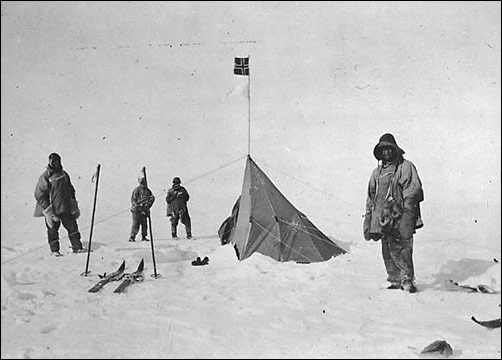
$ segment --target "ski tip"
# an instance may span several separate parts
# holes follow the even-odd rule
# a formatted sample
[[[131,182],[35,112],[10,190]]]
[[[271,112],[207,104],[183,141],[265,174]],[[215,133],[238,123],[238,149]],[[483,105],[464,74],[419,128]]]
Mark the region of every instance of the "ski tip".
[[[124,260],[119,268],[120,272],[121,271],[125,270],[125,260]]]
[[[144,260],[142,257],[142,259],[139,265],[138,264],[138,269],[136,270],[140,271],[143,271],[144,267]]]
[[[476,323],[486,328],[493,329],[502,327],[501,326],[501,318],[496,319],[492,320],[485,321],[481,321],[472,316],[471,319]]]

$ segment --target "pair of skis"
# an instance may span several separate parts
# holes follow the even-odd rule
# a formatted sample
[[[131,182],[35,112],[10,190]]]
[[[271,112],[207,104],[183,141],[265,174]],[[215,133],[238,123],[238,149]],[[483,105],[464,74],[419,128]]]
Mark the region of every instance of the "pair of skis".
[[[135,282],[140,282],[144,280],[143,269],[144,271],[144,259],[142,259],[137,268],[135,272],[129,273],[124,273],[125,269],[125,259],[122,263],[119,268],[115,271],[107,275],[105,274],[100,281],[87,291],[94,293],[97,292],[107,284],[110,282],[122,280],[118,287],[114,290],[114,293],[121,293],[130,285]]]

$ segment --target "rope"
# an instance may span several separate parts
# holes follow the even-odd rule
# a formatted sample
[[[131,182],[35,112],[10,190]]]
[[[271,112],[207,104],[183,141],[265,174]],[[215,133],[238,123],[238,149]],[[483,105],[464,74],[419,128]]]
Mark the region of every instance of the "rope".
[[[345,203],[361,210],[362,210],[364,213],[365,209],[359,206],[349,202],[337,197],[332,194],[317,188],[311,184],[307,182],[299,180],[280,170],[268,164],[259,158],[259,162],[262,163],[278,172],[291,179],[323,194],[339,200]],[[455,239],[455,242],[464,244],[468,246],[482,249],[495,251],[499,251],[501,250],[496,248],[478,245],[473,244],[465,242]],[[437,233],[432,232],[427,229],[422,229],[419,231],[430,234],[435,237],[440,237]],[[350,223],[347,220],[346,223]]]
[[[260,159],[260,162],[284,175],[285,176],[291,179],[323,194],[339,200],[345,203],[364,211],[363,208],[354,204],[337,197],[329,193],[315,187],[307,182],[299,180],[273,167]],[[238,158],[200,175],[186,181],[184,183],[189,184],[220,170],[247,157],[247,154]],[[23,256],[31,253],[47,246],[48,242],[3,261],[1,264],[8,263]],[[129,208],[127,208],[98,221],[94,224],[98,225],[108,221],[111,219],[129,211]],[[468,243],[461,240],[455,239],[455,243],[461,243],[468,246],[494,251],[498,251],[499,249]],[[424,229],[420,231],[431,234],[433,236],[438,235],[428,230]],[[89,229],[91,226],[87,226],[78,230],[81,233]],[[64,236],[62,239],[54,240],[53,242],[62,240],[63,239],[68,239],[73,233]],[[274,238],[280,242],[274,235],[257,223],[261,227]],[[308,233],[309,235],[317,237],[320,241],[327,241],[324,239],[320,238],[315,235]],[[301,231],[304,231],[296,223],[294,226]],[[308,229],[312,227],[303,226],[304,229]],[[284,223],[291,226],[291,225],[284,221],[281,221]],[[161,192],[166,193],[166,189]],[[296,252],[293,248],[291,250]],[[214,235],[216,238],[218,235]],[[283,245],[287,246],[289,245],[285,244]],[[298,255],[302,256],[304,255],[300,254]],[[94,174],[93,179],[94,181]]]
[[[324,195],[326,195],[336,199],[354,207],[360,210],[364,211],[365,209],[358,205],[351,203],[323,190],[317,188],[311,184],[307,182],[299,180],[284,172],[273,167],[262,160],[259,160],[260,162],[289,178],[293,180],[317,191]]]
[[[303,254],[300,253],[294,249],[283,242],[273,234],[266,229],[266,228],[259,223],[257,221],[253,220],[253,223],[256,224],[266,232],[279,243],[283,244],[285,246],[300,256],[304,258],[310,262],[314,262],[314,261]]]
[[[15,260],[23,256],[31,253],[45,247],[49,244],[66,239],[78,232],[83,233],[91,227],[89,226],[81,228],[76,232],[70,233],[59,239],[48,242],[29,250],[23,252],[13,257],[2,262],[1,264],[5,264]],[[197,180],[224,168],[233,164],[245,158],[246,158],[247,154],[220,166],[219,167],[208,172],[198,176],[185,182],[187,184],[194,182]],[[99,221],[95,222],[95,226],[101,224],[107,221],[124,213],[129,211],[129,208],[123,210],[105,218]],[[95,172],[91,180],[92,181],[94,180]],[[163,190],[163,193],[166,193],[166,190]]]
[[[432,238],[431,240],[419,240],[422,242],[435,242],[433,243],[446,242],[449,246],[450,242],[452,242],[456,244],[460,243],[466,246],[481,249],[501,252],[499,251],[501,250],[493,247],[483,246],[467,242],[456,238],[449,240],[440,240],[444,236],[438,236],[438,234],[432,232],[427,229],[423,228],[425,229],[419,229],[420,232],[425,232],[426,234],[430,234]]]
[[[328,238],[329,239],[322,238],[310,232],[305,231],[304,229],[310,229],[320,231],[318,228],[314,227],[305,226],[295,223],[288,222],[279,218],[278,217],[278,221],[304,233],[312,237],[314,237],[321,241],[322,241],[331,246],[335,246],[349,253],[350,252],[344,249],[343,249],[333,241]]]
[[[198,176],[194,178],[184,182],[185,184],[189,184],[199,179],[209,175],[228,166],[245,158],[246,158],[247,155],[244,155],[239,158],[234,160],[219,167],[203,174]]]

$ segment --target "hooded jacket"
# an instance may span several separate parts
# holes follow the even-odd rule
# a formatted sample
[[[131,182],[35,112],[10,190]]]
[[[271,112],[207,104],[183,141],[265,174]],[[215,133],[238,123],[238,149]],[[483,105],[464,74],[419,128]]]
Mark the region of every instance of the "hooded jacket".
[[[412,213],[414,221],[412,232],[416,229],[423,227],[420,211],[420,204],[424,199],[422,184],[416,168],[412,162],[403,158],[404,151],[397,144],[394,138],[391,134],[384,134],[380,139],[379,143],[375,147],[373,153],[377,160],[382,160],[381,155],[381,146],[392,146],[396,151],[397,158],[394,160],[395,168],[388,193],[400,207],[402,209],[409,214]],[[371,215],[371,222],[370,233],[380,234],[382,230],[379,222],[382,209],[377,203],[376,199],[379,192],[378,186],[379,184],[378,180],[383,170],[383,164],[379,163],[372,173],[368,184],[366,204],[366,213]]]
[[[149,188],[142,185],[138,185],[133,191],[131,197],[131,212],[136,213],[140,213],[144,211],[148,211],[151,207],[155,201],[155,197]]]
[[[166,200],[169,209],[173,214],[178,213],[181,211],[186,213],[187,209],[187,203],[189,199],[189,193],[184,187],[179,184],[173,184],[172,188],[169,189],[167,193]]]
[[[44,216],[42,212],[44,210],[52,204],[53,208],[54,214],[58,216],[64,213],[72,213],[73,205],[72,200],[75,200],[75,190],[71,182],[69,174],[65,170],[55,171],[48,165],[43,173],[39,177],[34,193],[36,204],[34,214],[35,217],[42,217]]]

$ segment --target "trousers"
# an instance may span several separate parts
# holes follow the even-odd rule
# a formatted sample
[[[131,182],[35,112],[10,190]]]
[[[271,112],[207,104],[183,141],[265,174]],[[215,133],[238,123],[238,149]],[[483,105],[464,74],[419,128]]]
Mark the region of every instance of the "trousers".
[[[132,224],[130,234],[130,238],[134,240],[141,227],[141,233],[143,239],[147,236],[148,226],[147,219],[147,215],[144,215],[138,212],[132,212]]]
[[[171,233],[176,236],[177,234],[177,227],[180,220],[181,220],[181,222],[185,227],[186,232],[187,236],[191,236],[191,219],[187,210],[184,211],[180,210],[178,211],[174,211],[171,217],[170,216],[171,228]]]
[[[59,233],[59,229],[61,225],[67,230],[69,239],[73,250],[77,250],[82,248],[81,235],[79,231],[77,222],[74,216],[70,214],[65,213],[58,215],[60,221],[54,223],[53,227],[51,227],[45,222],[47,229],[47,233],[49,245],[51,252],[56,252],[60,251]]]
[[[387,281],[401,284],[405,281],[414,281],[415,279],[414,275],[413,254],[413,237],[406,239],[397,239],[394,235],[384,234],[382,240],[382,255],[388,276]]]

